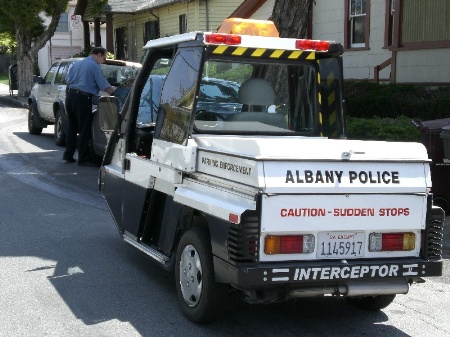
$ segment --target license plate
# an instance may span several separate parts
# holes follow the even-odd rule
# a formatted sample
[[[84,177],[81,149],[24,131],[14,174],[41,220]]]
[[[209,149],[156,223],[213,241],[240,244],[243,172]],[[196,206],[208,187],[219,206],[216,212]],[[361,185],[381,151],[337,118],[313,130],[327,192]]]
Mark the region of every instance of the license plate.
[[[356,258],[364,256],[365,244],[365,233],[361,232],[320,232],[318,235],[318,244],[317,257],[322,259],[333,258]]]

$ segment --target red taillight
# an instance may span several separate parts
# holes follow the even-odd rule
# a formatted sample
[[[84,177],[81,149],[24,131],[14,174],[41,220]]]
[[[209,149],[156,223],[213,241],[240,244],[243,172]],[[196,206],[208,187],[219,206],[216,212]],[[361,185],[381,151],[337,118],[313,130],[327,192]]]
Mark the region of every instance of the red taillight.
[[[389,233],[387,234],[383,234],[382,239],[382,251],[396,251],[403,250],[403,240],[404,234],[402,233]]]
[[[225,34],[218,34],[212,33],[214,34],[205,34],[205,41],[208,43],[222,44],[235,45],[241,44],[241,36],[237,35]]]
[[[237,214],[229,213],[229,221],[233,223],[238,224],[239,222],[239,216]]]
[[[386,251],[411,251],[415,249],[415,243],[416,237],[414,233],[408,232],[402,233],[371,233],[369,237],[369,251],[375,252]]]
[[[300,40],[296,40],[296,48],[299,49],[305,50],[322,51],[328,51],[330,46],[330,42],[328,41],[316,40],[302,39]]]
[[[282,236],[280,242],[280,253],[285,254],[300,253],[304,250],[302,248],[303,246],[303,237],[301,236]]]
[[[282,235],[284,236],[267,235],[265,239],[264,252],[269,255],[276,254],[293,254],[312,253],[314,250],[314,235]]]

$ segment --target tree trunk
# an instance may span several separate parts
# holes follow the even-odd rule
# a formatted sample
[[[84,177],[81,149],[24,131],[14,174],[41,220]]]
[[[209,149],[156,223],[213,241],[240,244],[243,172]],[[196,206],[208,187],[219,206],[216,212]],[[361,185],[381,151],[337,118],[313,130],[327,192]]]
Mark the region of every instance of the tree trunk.
[[[34,60],[31,54],[31,37],[27,34],[23,34],[22,32],[18,31],[16,35],[17,44],[18,48],[17,53],[18,75],[17,73],[18,87],[18,97],[29,97],[33,83],[33,74]]]
[[[302,39],[307,37],[307,30],[312,11],[312,7],[314,0],[276,0],[273,9],[272,15],[270,19],[274,22],[280,34],[280,37],[291,38],[298,38]]]
[[[303,39],[307,37],[307,29],[309,24],[312,11],[313,0],[276,0],[273,9],[272,15],[269,19],[273,21],[277,28],[280,34],[280,37],[287,38],[296,38]],[[282,96],[282,93],[287,91],[286,82],[281,82],[277,79],[285,77],[281,72],[285,70],[279,68],[279,67],[268,66],[259,70],[264,73],[264,78],[269,81],[277,94]]]
[[[34,66],[39,50],[44,47],[46,43],[53,35],[59,22],[60,15],[67,8],[68,0],[52,0],[51,13],[47,13],[47,15],[51,15],[51,20],[46,30],[37,37],[35,33],[29,26],[25,25],[16,24],[16,32],[18,68],[18,93],[19,97],[29,97],[33,83]]]

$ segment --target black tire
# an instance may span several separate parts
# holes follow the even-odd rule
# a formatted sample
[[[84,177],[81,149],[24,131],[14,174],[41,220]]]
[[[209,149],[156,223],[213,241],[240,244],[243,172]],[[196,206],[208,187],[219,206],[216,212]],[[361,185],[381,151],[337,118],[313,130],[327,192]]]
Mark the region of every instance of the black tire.
[[[433,198],[433,205],[440,207],[444,210],[445,214],[449,214],[450,212],[450,206],[449,202],[446,198],[438,196]]]
[[[66,135],[63,128],[60,112],[60,110],[58,110],[55,115],[54,133],[54,137],[55,143],[58,146],[65,146],[66,144]]]
[[[98,155],[95,150],[94,141],[94,128],[95,118],[91,126],[91,137],[89,141],[89,159],[90,161],[99,165],[101,165],[101,164],[103,160],[103,156]]]
[[[345,298],[353,305],[358,308],[370,311],[377,311],[385,308],[392,303],[396,296],[395,294],[393,295],[382,295],[372,296],[350,297]]]
[[[40,135],[42,132],[43,128],[39,128],[35,126],[35,122],[34,117],[35,119],[35,114],[34,105],[32,104],[29,105],[28,118],[28,130],[30,134],[36,135]]]
[[[89,141],[89,161],[96,164],[101,165],[102,161],[103,161],[103,157],[97,155],[94,148],[92,139],[90,140]]]
[[[178,245],[176,256],[175,275],[178,299],[182,309],[183,314],[190,320],[196,323],[208,323],[214,321],[221,312],[223,307],[223,302],[227,293],[227,285],[221,284],[215,282],[210,239],[208,231],[204,228],[197,227],[191,229],[184,233]]]

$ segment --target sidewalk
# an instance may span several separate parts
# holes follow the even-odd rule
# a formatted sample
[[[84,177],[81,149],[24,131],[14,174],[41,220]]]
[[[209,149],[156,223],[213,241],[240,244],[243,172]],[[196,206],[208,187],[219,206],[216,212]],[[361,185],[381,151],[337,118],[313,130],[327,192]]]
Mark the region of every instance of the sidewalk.
[[[26,97],[21,97],[19,98],[15,89],[13,96],[10,96],[9,87],[8,85],[0,83],[0,101],[1,101],[5,103],[15,105],[19,107],[25,108],[29,108],[27,102],[28,98]]]

